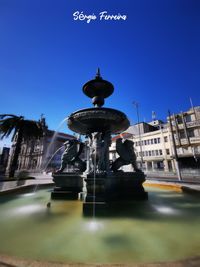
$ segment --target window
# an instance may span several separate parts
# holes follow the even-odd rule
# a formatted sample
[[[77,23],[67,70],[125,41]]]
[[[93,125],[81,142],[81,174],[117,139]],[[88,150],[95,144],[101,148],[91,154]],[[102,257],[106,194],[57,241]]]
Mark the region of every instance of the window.
[[[164,138],[164,142],[168,142],[168,136],[165,136]]]
[[[160,143],[160,138],[158,138],[158,143]]]
[[[191,122],[192,121],[191,116],[192,115],[187,114],[185,117],[186,122]]]
[[[157,138],[154,138],[154,144],[157,144]]]
[[[151,156],[151,151],[149,151],[149,156]]]
[[[182,130],[179,132],[180,138],[181,139],[182,139],[186,138],[184,130]]]
[[[169,149],[166,149],[166,154],[169,155],[170,153]]]
[[[156,156],[158,156],[159,155],[158,150],[155,150]]]
[[[155,151],[153,149],[152,151],[152,156],[156,155],[155,154]]]
[[[183,122],[182,121],[182,117],[178,115],[177,118],[177,122],[178,124],[182,124]]]
[[[162,155],[163,154],[161,149],[160,151],[159,149],[159,154]]]
[[[193,129],[189,129],[188,132],[188,137],[195,137],[194,130]]]
[[[153,144],[153,139],[151,139],[151,144]]]
[[[145,141],[144,139],[144,145],[148,144],[147,143],[146,139]]]
[[[148,146],[150,144],[150,140],[148,138],[147,143]]]

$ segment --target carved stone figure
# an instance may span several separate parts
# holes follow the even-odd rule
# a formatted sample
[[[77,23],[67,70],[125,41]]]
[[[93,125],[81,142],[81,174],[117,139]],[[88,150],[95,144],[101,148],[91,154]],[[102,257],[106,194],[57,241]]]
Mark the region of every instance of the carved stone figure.
[[[86,167],[86,163],[79,158],[79,157],[83,150],[84,144],[77,140],[76,140],[72,139],[74,140],[69,140],[64,143],[65,149],[61,159],[61,165],[60,169],[55,173],[62,173],[67,166],[68,165],[76,165],[81,172],[85,171]]]
[[[136,159],[136,155],[134,151],[134,142],[130,140],[124,140],[121,138],[120,138],[116,140],[116,150],[120,157],[115,160],[112,164],[112,165],[111,169],[115,172],[121,167],[124,165],[126,165],[131,164],[136,172],[138,172],[140,171],[137,166]]]
[[[89,138],[90,156],[91,160],[90,165],[90,172],[94,172],[94,168],[98,174],[99,173],[105,172],[109,170],[109,154],[108,150],[111,142],[110,133],[108,132],[104,133],[98,132],[94,132],[88,136]]]

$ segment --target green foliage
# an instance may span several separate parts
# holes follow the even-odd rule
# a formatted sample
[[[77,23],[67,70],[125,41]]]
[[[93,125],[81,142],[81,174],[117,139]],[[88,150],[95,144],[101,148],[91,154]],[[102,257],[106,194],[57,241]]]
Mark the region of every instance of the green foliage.
[[[11,133],[12,135],[12,141],[16,140],[15,141],[15,147],[12,159],[12,162],[10,166],[9,175],[10,177],[14,177],[15,171],[17,169],[18,159],[21,149],[21,145],[23,140],[29,140],[35,138],[39,138],[43,136],[44,130],[44,125],[40,122],[42,121],[25,120],[23,116],[18,116],[11,114],[1,114],[0,117],[0,139],[4,139],[2,138],[9,137]]]
[[[42,137],[43,133],[43,129],[41,124],[40,121],[38,122],[31,120],[25,120],[23,116],[18,116],[11,114],[1,114],[0,117],[0,139],[2,139],[5,137],[9,137],[9,135],[13,132],[12,138],[12,142],[15,138],[16,134],[20,131],[22,135],[23,139],[27,140],[33,137],[37,138]]]

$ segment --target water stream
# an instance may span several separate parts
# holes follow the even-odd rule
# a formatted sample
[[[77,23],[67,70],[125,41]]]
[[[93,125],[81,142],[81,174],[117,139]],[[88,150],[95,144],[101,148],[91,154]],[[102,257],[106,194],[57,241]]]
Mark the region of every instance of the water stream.
[[[94,178],[93,193],[93,220],[95,220],[95,210],[96,194],[96,169],[97,163],[96,165],[97,155],[97,149],[95,146],[94,157]]]
[[[53,152],[51,151],[53,148],[53,146],[56,140],[58,134],[60,130],[66,121],[67,121],[68,117],[67,117],[61,121],[58,127],[54,133],[50,143],[49,144],[46,151],[45,156],[45,158],[44,156],[46,163],[42,166],[44,166],[42,171],[46,170],[50,161],[48,160],[49,156],[53,154]]]
[[[42,171],[46,171],[46,169],[47,169],[49,164],[50,164],[55,155],[65,146],[63,145],[54,152],[56,153],[53,153],[53,154],[48,161],[46,165],[44,170]]]

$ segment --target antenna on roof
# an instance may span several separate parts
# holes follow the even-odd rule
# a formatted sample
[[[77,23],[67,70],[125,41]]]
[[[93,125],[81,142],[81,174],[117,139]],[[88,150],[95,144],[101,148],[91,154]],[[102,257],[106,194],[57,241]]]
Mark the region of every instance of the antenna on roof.
[[[152,119],[153,121],[156,120],[156,112],[154,111],[152,111]]]

